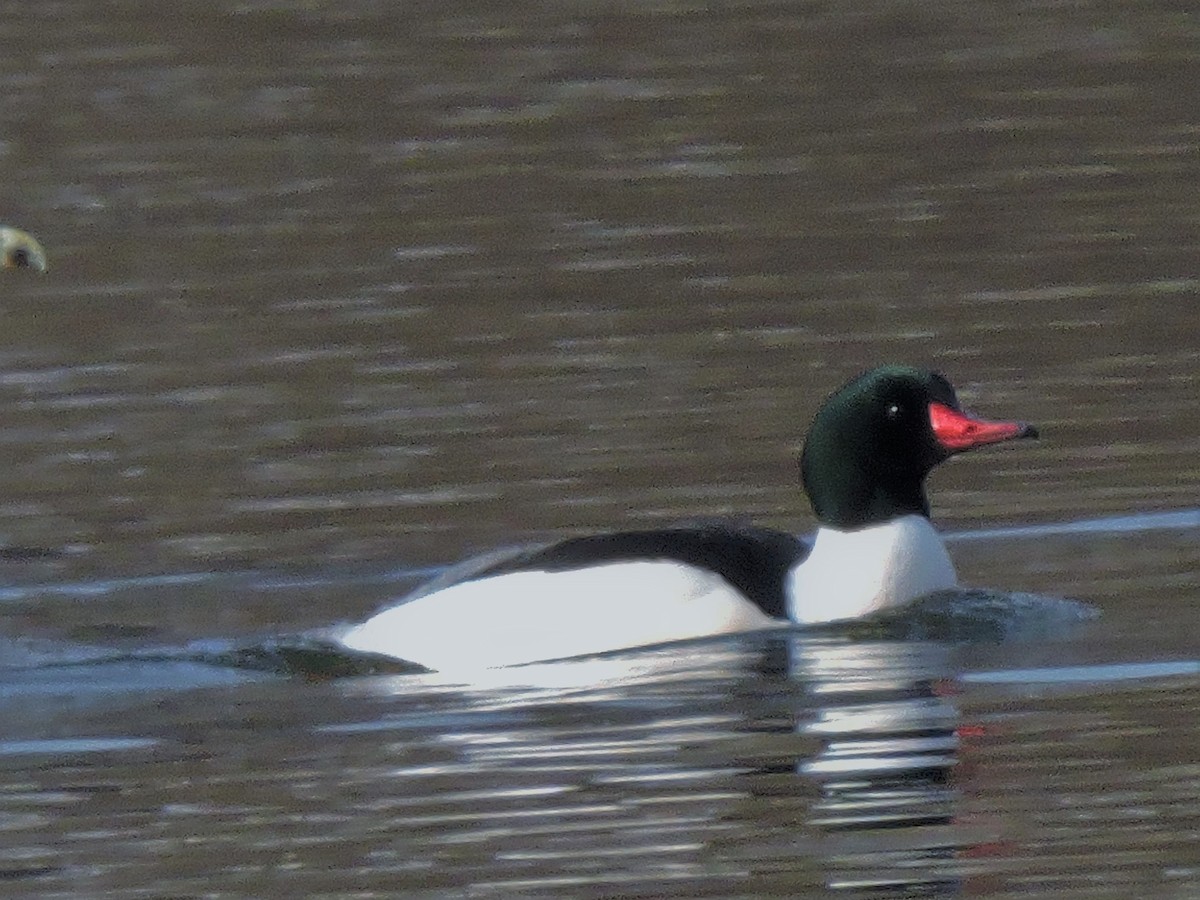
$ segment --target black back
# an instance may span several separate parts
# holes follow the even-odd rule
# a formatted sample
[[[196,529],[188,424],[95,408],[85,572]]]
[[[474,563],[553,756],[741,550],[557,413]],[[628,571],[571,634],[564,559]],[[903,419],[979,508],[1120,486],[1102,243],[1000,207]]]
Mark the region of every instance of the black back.
[[[787,616],[785,586],[788,571],[808,554],[809,544],[794,535],[771,529],[722,521],[652,530],[612,532],[570,538],[555,543],[511,550],[470,560],[422,587],[417,595],[425,595],[455,584],[520,571],[563,571],[610,563],[642,561],[674,561],[718,574],[769,615],[782,618]]]

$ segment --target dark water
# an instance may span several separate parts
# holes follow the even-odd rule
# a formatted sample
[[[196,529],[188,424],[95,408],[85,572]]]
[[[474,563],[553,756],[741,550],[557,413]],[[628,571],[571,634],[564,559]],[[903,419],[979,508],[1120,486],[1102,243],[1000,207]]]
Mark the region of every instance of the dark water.
[[[1167,3],[186,3],[65,2],[0,7],[0,219],[33,229],[51,253],[51,274],[7,273],[0,283],[0,535],[11,549],[0,567],[0,895],[37,897],[847,897],[1200,898],[1200,655],[1196,648],[1200,225],[1200,24],[1186,5]],[[1044,440],[960,458],[933,477],[933,507],[967,583],[1086,600],[1103,615],[1074,629],[1050,620],[1009,641],[822,635],[761,636],[542,667],[467,686],[409,673],[330,677],[295,657],[316,630],[359,618],[436,566],[501,543],[725,513],[802,531],[812,523],[796,484],[795,447],[820,398],[861,369],[886,360],[937,365],[982,413],[1036,421]]]

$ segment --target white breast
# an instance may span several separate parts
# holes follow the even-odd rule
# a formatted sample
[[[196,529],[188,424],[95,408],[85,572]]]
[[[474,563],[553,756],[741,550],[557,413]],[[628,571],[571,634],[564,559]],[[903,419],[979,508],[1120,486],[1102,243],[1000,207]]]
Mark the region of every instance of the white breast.
[[[344,633],[339,640],[349,649],[406,659],[439,671],[482,669],[597,653],[652,644],[770,627],[779,625],[717,574],[665,560],[615,563],[559,572],[524,571],[461,583],[392,607]]]
[[[956,586],[957,576],[941,537],[925,517],[909,515],[884,524],[846,531],[823,526],[818,532],[811,553],[789,576],[788,614],[796,623],[809,624],[852,618],[908,602],[929,592]]]

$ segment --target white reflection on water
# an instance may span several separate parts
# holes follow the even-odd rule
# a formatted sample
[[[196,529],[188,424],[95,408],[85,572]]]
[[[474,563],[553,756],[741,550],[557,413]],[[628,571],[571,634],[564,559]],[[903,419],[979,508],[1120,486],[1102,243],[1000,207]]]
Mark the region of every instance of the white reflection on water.
[[[960,676],[963,682],[986,684],[1068,684],[1091,683],[1101,684],[1109,682],[1196,675],[1200,674],[1200,660],[1105,664],[1085,666],[1055,667],[1020,669],[967,673]]]
[[[968,541],[1044,537],[1066,535],[1139,533],[1148,531],[1193,529],[1200,528],[1200,509],[1184,509],[1168,512],[1124,515],[1027,526],[1015,526],[950,533],[945,536],[947,540]]]
[[[513,667],[442,672],[425,672],[359,680],[352,689],[374,694],[403,694],[422,689],[443,688],[483,696],[498,692],[493,699],[498,706],[516,706],[577,691],[586,691],[589,700],[597,700],[597,693],[608,690],[622,692],[634,687],[689,682],[708,677],[718,677],[736,669],[745,654],[741,646],[724,637],[632,650],[609,655],[536,663]]]
[[[50,755],[121,751],[148,748],[159,744],[159,740],[147,738],[95,738],[75,737],[77,738],[0,741],[0,756],[29,755]]]

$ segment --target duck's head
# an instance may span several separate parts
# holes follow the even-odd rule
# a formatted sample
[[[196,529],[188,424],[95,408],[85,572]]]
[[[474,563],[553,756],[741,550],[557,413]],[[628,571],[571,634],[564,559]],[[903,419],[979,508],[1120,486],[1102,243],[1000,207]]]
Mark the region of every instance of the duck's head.
[[[45,251],[37,240],[22,230],[0,224],[0,257],[3,261],[3,268],[30,268],[45,273],[48,269]]]
[[[1037,436],[1035,427],[1018,421],[988,421],[962,412],[953,387],[940,373],[903,366],[882,366],[861,375],[825,400],[810,426],[801,458],[802,481],[820,523],[844,529],[864,527],[909,514],[930,515],[924,484],[928,472],[955,453],[992,443]]]

